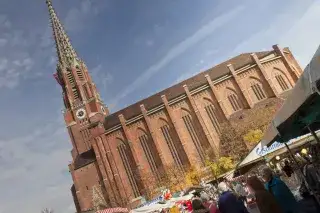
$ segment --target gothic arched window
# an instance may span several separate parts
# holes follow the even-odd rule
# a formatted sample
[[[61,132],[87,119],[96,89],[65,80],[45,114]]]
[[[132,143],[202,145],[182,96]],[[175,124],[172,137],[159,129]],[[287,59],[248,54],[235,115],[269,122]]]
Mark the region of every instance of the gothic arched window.
[[[282,75],[276,75],[275,77],[283,92],[284,91],[285,91],[289,89],[289,87],[285,80],[284,79]]]
[[[184,109],[182,109],[182,118],[190,136],[194,144],[201,159],[204,163],[205,157],[205,153],[202,147],[201,142],[199,139],[197,132],[195,128],[195,125],[192,117],[188,111]]]
[[[117,148],[121,159],[125,170],[128,177],[128,179],[134,194],[134,197],[139,197],[140,195],[140,194],[135,177],[130,164],[129,157],[128,149],[129,149],[125,143],[122,140],[118,139],[118,146]]]
[[[139,129],[139,135],[138,137],[144,152],[146,158],[153,174],[156,176],[158,176],[157,166],[156,163],[154,154],[152,151],[152,147],[151,149],[150,143],[152,143],[148,136],[143,130]]]
[[[205,101],[205,107],[204,107],[207,114],[213,126],[217,133],[220,133],[220,120],[218,115],[219,115],[217,110],[213,104],[210,101],[206,100]]]
[[[230,104],[234,112],[238,111],[242,109],[242,106],[237,94],[236,93],[236,92],[230,89],[226,89],[228,90],[227,93],[227,97]]]
[[[171,154],[173,158],[175,163],[178,167],[182,168],[183,164],[181,158],[180,158],[178,150],[175,143],[174,142],[172,138],[172,136],[169,125],[164,121],[163,121],[161,126],[160,128],[163,136],[169,148]]]
[[[275,85],[279,92],[283,92],[289,90],[291,87],[290,83],[288,79],[284,73],[279,69],[275,68],[273,71],[273,81],[277,84]]]
[[[251,78],[250,84],[252,96],[254,96],[257,101],[259,101],[265,99],[266,97],[265,91],[264,91],[262,83],[257,79],[253,78]]]

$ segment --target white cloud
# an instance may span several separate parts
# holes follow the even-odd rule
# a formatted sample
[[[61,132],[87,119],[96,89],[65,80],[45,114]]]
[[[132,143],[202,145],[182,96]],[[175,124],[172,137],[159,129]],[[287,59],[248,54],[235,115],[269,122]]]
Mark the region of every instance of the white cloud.
[[[0,47],[1,47],[5,46],[8,42],[8,40],[3,38],[0,38]]]
[[[154,41],[150,39],[146,41],[146,45],[150,47],[154,45]]]
[[[0,29],[3,28],[9,28],[11,27],[11,23],[8,19],[6,15],[0,14]]]
[[[91,74],[94,82],[99,83],[97,84],[102,84],[103,88],[103,90],[107,90],[107,87],[112,83],[114,79],[110,72],[104,71],[102,68],[104,67],[101,64],[92,69],[92,73]]]
[[[200,71],[189,71],[191,72],[186,72],[184,73],[175,80],[174,83],[176,84],[181,82],[198,74]]]
[[[90,0],[83,0],[79,6],[80,7],[75,7],[69,10],[66,17],[65,22],[64,21],[67,30],[71,32],[78,32],[84,28],[88,22],[88,19],[93,15],[98,15],[105,5],[106,4],[101,4],[97,5],[96,2],[94,2]]]
[[[10,60],[7,58],[0,58],[0,88],[4,87],[7,88],[15,88],[19,83],[22,77],[27,77],[30,71],[34,64],[33,59],[28,56],[27,58],[18,59],[14,60]]]
[[[18,211],[17,208],[23,208],[23,212],[38,212],[45,207],[51,207],[57,212],[70,213],[76,211],[69,206],[73,203],[70,191],[71,183],[72,185],[71,177],[66,173],[68,162],[72,159],[69,152],[70,146],[64,124],[59,120],[50,120],[46,125],[38,127],[28,135],[21,137],[13,138],[9,140],[0,140],[0,169],[5,172],[0,174],[0,187],[2,191],[0,194],[0,204],[2,212],[13,212]]]
[[[287,46],[291,49],[303,68],[308,63],[314,53],[320,42],[320,29],[316,27],[320,20],[320,2],[308,0],[309,1],[297,1],[287,6],[285,11],[275,17],[274,21],[267,26],[263,26],[260,31],[257,32],[237,46],[232,53],[233,55],[248,51],[263,50],[270,50],[271,45],[279,43],[282,47]]]
[[[320,28],[317,27],[320,21],[320,1],[315,1],[309,8],[303,16],[282,36],[279,42],[281,44],[290,47],[303,68],[308,64],[316,50],[320,44]]]
[[[207,24],[203,26],[197,31],[192,35],[188,37],[184,40],[171,48],[163,58],[155,64],[148,68],[146,71],[130,84],[118,95],[112,101],[115,105],[122,99],[133,92],[139,87],[145,83],[148,79],[167,65],[173,60],[182,54],[191,47],[193,46],[210,35],[220,27],[228,22],[241,12],[245,8],[241,7],[237,7],[229,12],[222,15],[216,18]]]
[[[204,53],[208,56],[210,56],[215,54],[219,52],[218,51],[217,49],[211,49],[213,50],[208,50]]]

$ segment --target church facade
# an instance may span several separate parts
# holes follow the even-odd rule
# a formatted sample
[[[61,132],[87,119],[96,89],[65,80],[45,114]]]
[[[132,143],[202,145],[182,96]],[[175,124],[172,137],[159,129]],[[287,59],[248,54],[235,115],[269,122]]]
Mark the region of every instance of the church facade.
[[[268,51],[241,54],[195,76],[110,115],[108,109],[103,103],[85,64],[77,55],[71,44],[67,35],[52,6],[51,0],[47,0],[58,57],[57,71],[54,76],[61,86],[65,109],[63,114],[73,148],[71,152],[73,160],[69,168],[74,183],[71,189],[75,204],[78,212],[84,212],[92,209],[92,187],[101,186],[104,197],[110,207],[124,206],[143,196],[144,188],[149,183],[137,177],[141,177],[152,174],[156,180],[164,172],[168,166],[183,168],[192,164],[204,162],[206,150],[213,149],[215,155],[219,156],[219,125],[230,118],[234,114],[243,110],[249,110],[259,103],[269,99],[280,98],[292,88],[303,71],[288,48],[281,48],[276,44]]]

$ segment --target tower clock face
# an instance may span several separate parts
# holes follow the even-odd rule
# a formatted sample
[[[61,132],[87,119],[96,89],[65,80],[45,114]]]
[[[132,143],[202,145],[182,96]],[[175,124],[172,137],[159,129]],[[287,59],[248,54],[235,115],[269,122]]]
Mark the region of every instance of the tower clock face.
[[[84,109],[79,109],[76,111],[76,115],[78,119],[82,119],[85,118],[86,112]]]

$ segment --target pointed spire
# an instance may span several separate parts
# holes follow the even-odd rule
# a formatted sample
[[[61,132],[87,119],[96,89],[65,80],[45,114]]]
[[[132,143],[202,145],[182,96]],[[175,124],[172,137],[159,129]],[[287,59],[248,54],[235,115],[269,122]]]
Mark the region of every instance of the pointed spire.
[[[48,7],[51,23],[53,31],[54,38],[56,45],[56,50],[58,55],[59,63],[59,64],[64,65],[68,64],[69,65],[76,60],[77,61],[79,60],[75,51],[71,44],[70,40],[63,27],[55,12],[54,8],[53,8],[51,0],[46,0],[46,3]]]

